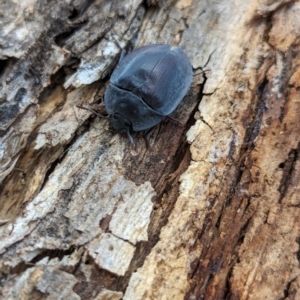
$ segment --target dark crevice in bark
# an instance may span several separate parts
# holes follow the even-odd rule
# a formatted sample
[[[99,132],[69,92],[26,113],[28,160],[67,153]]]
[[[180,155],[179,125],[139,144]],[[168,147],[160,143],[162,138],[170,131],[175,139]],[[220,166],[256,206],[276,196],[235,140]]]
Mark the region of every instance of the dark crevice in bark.
[[[0,60],[0,77],[2,76],[4,72],[8,65],[9,61],[10,60],[6,59],[4,60]]]
[[[283,169],[282,175],[279,187],[278,188],[279,193],[280,191],[279,203],[281,203],[285,196],[289,186],[291,184],[291,180],[294,172],[295,172],[295,167],[297,162],[299,158],[300,150],[300,141],[296,149],[291,149],[286,160],[280,164],[279,165],[278,167]]]
[[[160,8],[164,8],[167,7],[167,8],[175,2],[174,0],[144,0],[143,3],[145,6],[146,7],[154,7],[158,9]]]
[[[264,14],[265,15],[257,14],[253,15],[253,16],[249,21],[249,26],[255,27],[260,25],[264,22],[267,26],[263,39],[264,41],[268,42],[269,38],[269,32],[273,25],[272,22],[273,11],[269,11]]]
[[[35,195],[37,195],[44,187],[48,181],[51,175],[55,170],[57,166],[63,159],[67,152],[68,151],[63,151],[64,155],[62,157],[58,158],[49,165],[47,171],[46,169],[45,175],[42,182],[41,183],[40,188],[36,191]]]
[[[107,271],[100,269],[95,265],[93,259],[87,260],[89,261],[81,262],[81,264],[90,265],[89,272],[84,272],[87,268],[82,269],[77,267],[76,271],[72,273],[76,278],[78,282],[74,287],[73,290],[81,299],[95,299],[95,295],[96,295],[104,289],[107,289],[111,291],[118,291],[118,280],[122,280],[123,276],[120,277]],[[89,277],[86,276],[89,275]]]
[[[186,135],[190,128],[195,125],[196,121],[195,116],[196,112],[199,110],[199,106],[203,95],[204,86],[207,79],[207,78],[204,72],[203,75],[204,80],[200,87],[197,98],[197,100],[196,104],[191,112],[190,111],[189,117],[187,121],[185,126],[185,130],[182,135],[183,138],[179,146],[175,155],[175,163],[173,167],[174,170],[178,170],[180,163],[183,159],[186,154],[187,150],[189,153],[189,145],[186,141]]]
[[[77,249],[73,246],[70,247],[70,248],[66,250],[56,249],[47,249],[43,251],[35,257],[29,262],[25,262],[23,261],[14,267],[9,270],[10,274],[20,274],[24,273],[27,269],[36,266],[36,262],[37,263],[41,260],[47,257],[48,257],[50,261],[52,259],[57,258],[61,260],[66,256],[70,255]]]
[[[283,65],[283,67],[279,81],[280,82],[279,87],[279,94],[283,94],[283,98],[282,103],[280,109],[280,113],[279,120],[282,122],[285,115],[285,107],[288,101],[290,90],[291,89],[287,88],[289,85],[290,75],[291,77],[290,71],[293,70],[292,64],[293,62],[292,54],[293,56],[292,50],[289,51],[285,53],[283,53],[277,50],[277,53],[281,55],[280,56],[282,60],[282,61],[279,63]],[[277,99],[280,100],[282,99]]]
[[[296,256],[300,266],[300,238],[299,236],[296,240],[296,244],[297,243],[299,248],[297,252],[296,251]]]
[[[82,16],[95,1],[96,0],[86,0],[77,7],[75,9],[75,6],[71,12],[70,11],[69,19],[72,21],[76,20],[78,17]]]
[[[217,90],[216,88],[213,92],[209,93],[203,93],[203,96],[210,96],[214,94]]]
[[[239,238],[237,242],[236,249],[237,250],[238,250],[239,246],[243,244],[244,243],[245,233],[247,232],[248,228],[250,225],[251,218],[248,218],[244,225],[241,227],[240,232]]]
[[[281,300],[286,300],[284,299],[289,300],[296,299],[295,297],[297,293],[297,289],[295,287],[292,291],[291,288],[292,283],[297,279],[295,278],[294,278],[287,283],[285,288],[283,292],[284,293],[284,297],[278,299]]]
[[[206,62],[203,67],[204,68],[208,65],[212,57],[216,50],[217,49],[214,50],[210,53]],[[201,13],[201,15],[206,12],[207,11],[203,11],[203,13]]]
[[[55,36],[54,41],[57,46],[64,47],[65,43],[65,41],[69,38],[76,32],[79,30],[80,30],[89,22],[85,20],[80,23],[77,23],[73,25],[69,25],[64,31]]]
[[[233,177],[233,181],[231,185],[230,192],[227,198],[226,206],[231,205],[231,200],[236,193],[244,173],[245,167],[245,162],[249,153],[253,149],[254,145],[255,138],[258,136],[259,132],[264,111],[265,111],[265,102],[268,92],[268,82],[266,77],[257,88],[256,91],[257,96],[255,100],[257,102],[254,109],[247,113],[247,117],[244,121],[244,125],[246,129],[244,140],[240,152],[240,161],[236,162],[237,172]]]
[[[39,105],[43,105],[48,99],[49,101],[49,97],[53,92],[54,90],[58,85],[62,85],[65,80],[66,76],[67,76],[65,67],[61,67],[57,72],[51,75],[50,80],[50,84],[42,90],[38,98],[38,103]],[[52,116],[58,109],[60,109],[64,104],[66,99],[64,97],[64,101],[57,106],[51,113]],[[40,125],[39,123],[38,126]]]
[[[201,115],[200,119],[202,122],[210,128],[212,132],[214,132],[213,129],[209,123],[205,121],[204,117],[202,116]]]
[[[255,109],[253,112],[252,117],[254,121],[253,125],[248,126],[246,132],[246,138],[244,142],[244,143],[248,148],[252,149],[254,145],[254,141],[255,139],[258,135],[260,130],[263,114],[266,109],[266,99],[268,98],[270,91],[270,87],[269,87],[267,78],[264,78],[264,79],[261,83],[257,88],[256,92],[258,97],[259,98]]]
[[[212,226],[213,216],[210,214],[208,214],[205,219],[203,223],[203,226],[200,231],[199,234],[196,235],[199,240],[203,240],[202,239],[206,231],[206,229],[211,227]],[[194,273],[197,271],[195,270],[192,272]],[[195,275],[191,276],[191,278],[194,277],[194,276]],[[192,267],[191,269],[193,269]]]
[[[16,275],[24,273],[27,269],[31,268],[35,265],[31,263],[22,262],[20,263],[14,267],[10,269],[10,274],[14,274]]]
[[[219,214],[215,224],[215,228],[218,229],[220,228],[221,220],[222,222],[223,209],[222,212]]]
[[[35,264],[46,257],[50,259],[49,260],[56,258],[57,258],[60,260],[62,260],[65,256],[69,256],[70,255],[76,250],[76,247],[74,246],[70,246],[69,249],[64,250],[60,249],[46,249],[41,253],[35,257],[30,261],[30,263]]]
[[[233,135],[231,141],[230,140],[230,145],[227,157],[230,161],[232,159],[234,154],[236,150],[236,133],[232,130]]]
[[[243,207],[243,211],[242,218],[246,217],[247,213],[249,210],[248,210],[251,204],[251,197],[247,196],[245,198],[246,202],[247,201],[245,206]]]
[[[226,300],[233,300],[237,299],[232,293],[230,279],[232,275],[233,271],[233,264],[232,262],[232,266],[229,268],[226,279],[226,285],[224,289],[223,299]]]
[[[72,9],[74,10],[70,11],[70,13],[69,17],[68,17],[70,21],[72,21],[77,18],[80,14],[80,11],[78,9],[74,8]]]
[[[0,60],[0,80],[1,78],[6,72],[10,70],[17,61],[17,59],[13,57],[11,57],[6,59]],[[2,84],[0,81],[0,90],[2,85]],[[2,102],[1,100],[3,99],[0,99],[0,103]]]

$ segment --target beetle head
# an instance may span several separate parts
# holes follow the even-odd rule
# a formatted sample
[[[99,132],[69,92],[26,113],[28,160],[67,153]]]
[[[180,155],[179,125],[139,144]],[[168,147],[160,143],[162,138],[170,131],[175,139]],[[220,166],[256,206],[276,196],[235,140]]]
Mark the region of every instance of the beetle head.
[[[115,113],[110,116],[110,122],[111,126],[119,132],[127,134],[129,138],[131,143],[134,144],[133,139],[130,133],[131,127],[132,129],[132,124],[129,119],[122,115],[118,113]]]

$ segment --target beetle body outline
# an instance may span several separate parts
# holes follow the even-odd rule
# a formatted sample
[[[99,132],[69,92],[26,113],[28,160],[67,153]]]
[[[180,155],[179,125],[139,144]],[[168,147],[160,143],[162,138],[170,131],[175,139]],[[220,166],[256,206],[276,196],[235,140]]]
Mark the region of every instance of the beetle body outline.
[[[110,79],[110,84],[105,91],[104,100],[106,111],[110,116],[110,121],[112,126],[119,131],[127,133],[131,140],[130,130],[140,131],[152,128],[159,123],[168,115],[172,113],[183,99],[191,85],[193,72],[191,64],[186,55],[181,48],[172,46],[167,44],[153,44],[138,48],[123,57],[122,58],[113,72]]]

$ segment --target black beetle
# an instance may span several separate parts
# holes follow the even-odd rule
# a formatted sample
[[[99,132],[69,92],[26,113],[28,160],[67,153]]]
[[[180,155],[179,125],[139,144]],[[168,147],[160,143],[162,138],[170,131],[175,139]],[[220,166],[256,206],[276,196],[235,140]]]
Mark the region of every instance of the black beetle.
[[[132,143],[134,143],[129,131],[140,131],[152,128],[160,122],[167,116],[175,110],[187,92],[192,82],[192,66],[186,55],[181,48],[165,44],[154,44],[141,47],[131,52],[127,55],[121,58],[110,79],[111,83],[106,89],[104,97],[104,102],[106,111],[110,116],[110,122],[113,127],[120,132],[126,132]]]

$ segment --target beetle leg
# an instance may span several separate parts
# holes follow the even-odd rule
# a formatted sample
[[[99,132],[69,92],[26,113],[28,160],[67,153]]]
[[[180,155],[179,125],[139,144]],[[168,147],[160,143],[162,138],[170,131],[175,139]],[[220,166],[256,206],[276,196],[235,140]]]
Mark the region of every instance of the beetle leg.
[[[129,139],[132,145],[135,147],[135,144],[133,139],[128,129],[126,132]]]
[[[97,104],[93,104],[89,105],[90,108],[95,110],[99,110],[105,108],[104,102],[102,100],[101,103]]]
[[[121,62],[126,55],[126,50],[122,48],[118,41],[113,37],[113,39],[115,42],[117,46],[121,51],[120,58],[119,56],[118,64]]]
[[[122,49],[119,59],[118,64],[120,64],[120,63],[124,58],[126,55],[126,50]]]
[[[182,122],[174,118],[169,115],[168,115],[165,117],[176,123],[182,126],[184,125]]]
[[[145,141],[146,145],[147,150],[148,149],[151,149],[149,138],[149,135],[151,131],[152,131],[154,127],[152,127],[144,131],[143,137]]]
[[[90,108],[80,105],[77,105],[78,108],[84,109],[89,111],[98,116],[102,118],[104,118],[108,119],[109,117],[109,115],[105,116],[98,113],[94,110]]]
[[[204,69],[206,70],[202,70],[198,73],[193,74],[193,76],[199,75],[204,73],[209,72],[212,70],[210,69]]]

